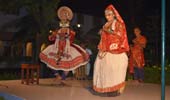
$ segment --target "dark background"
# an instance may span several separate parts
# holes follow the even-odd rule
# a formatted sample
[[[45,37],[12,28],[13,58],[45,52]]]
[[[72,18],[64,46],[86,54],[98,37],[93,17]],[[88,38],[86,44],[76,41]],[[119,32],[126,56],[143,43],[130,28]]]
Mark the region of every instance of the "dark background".
[[[147,48],[145,50],[147,60],[148,58],[148,63],[156,64],[159,65],[161,60],[161,13],[161,0],[61,0],[59,4],[59,7],[65,5],[63,6],[68,6],[75,12],[87,14],[100,17],[104,17],[104,10],[109,4],[113,4],[120,14],[121,15],[125,22],[128,34],[129,43],[131,43],[131,42],[134,37],[133,33],[133,29],[135,26],[139,26],[142,30],[142,34],[146,36],[148,40]],[[170,37],[169,32],[170,31],[169,28],[170,22],[168,18],[169,18],[169,1],[167,0],[166,3],[166,58],[169,59],[169,57],[170,53],[168,52],[170,49],[169,42],[170,44],[169,37]]]
[[[19,32],[11,34],[10,36],[11,33],[6,34],[6,32],[4,35],[4,30],[0,30],[0,35],[2,34],[6,37],[5,40],[9,42],[12,42],[13,44],[14,45],[18,43],[24,43],[30,41],[34,43],[33,47],[34,51],[34,58],[32,59],[38,59],[39,52],[36,51],[40,49],[40,43],[45,41],[43,40],[48,40],[47,37],[43,38],[41,38],[37,32],[38,30],[40,33],[44,31],[43,29],[48,28],[44,25],[48,25],[50,23],[45,23],[44,19],[44,15],[49,15],[54,13],[56,18],[57,17],[55,11],[56,10],[61,6],[67,6],[69,7],[76,13],[86,14],[98,17],[104,18],[104,11],[106,7],[110,4],[113,4],[123,18],[126,25],[127,33],[130,45],[133,38],[134,38],[133,29],[135,26],[139,26],[142,30],[142,34],[145,35],[148,41],[145,51],[146,65],[151,66],[155,65],[160,66],[161,64],[161,36],[162,32],[161,31],[161,0],[60,0],[55,9],[51,10],[53,11],[48,14],[46,13],[44,7],[50,7],[46,4],[53,1],[56,2],[53,0],[49,1],[47,0],[23,0],[24,2],[25,4],[20,3],[21,0],[6,1],[0,0],[0,12],[5,12],[5,14],[18,14],[20,6],[21,7],[26,6],[36,8],[37,10],[36,14],[26,16],[20,20],[19,21],[19,25],[18,24],[18,20],[10,23],[6,26],[22,26],[23,29]],[[169,26],[170,28],[169,13],[170,5],[169,7],[170,1],[166,0],[166,55],[166,61],[170,62],[169,60],[170,58],[170,44],[170,39],[169,41],[170,35],[170,31]],[[5,56],[1,57],[0,58],[0,63],[3,61],[7,61],[7,64],[12,64],[8,66],[12,67],[10,66],[12,65],[19,66],[20,62],[26,61],[24,60],[26,59],[22,57],[18,57],[14,56],[11,60],[8,52],[7,50]],[[44,35],[46,36],[50,34],[46,31]],[[34,18],[38,16],[38,20]]]

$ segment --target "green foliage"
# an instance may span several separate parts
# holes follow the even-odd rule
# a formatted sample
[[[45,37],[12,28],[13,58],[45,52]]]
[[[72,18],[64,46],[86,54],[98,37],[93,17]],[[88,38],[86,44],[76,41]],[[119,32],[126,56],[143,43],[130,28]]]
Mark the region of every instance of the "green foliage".
[[[149,83],[154,83],[161,84],[161,73],[162,69],[161,65],[151,65],[153,66],[149,65],[147,66],[145,66],[144,69],[144,73],[145,77],[144,82]],[[166,85],[170,85],[170,63],[168,59],[167,59],[165,63],[165,81]]]
[[[55,18],[56,14],[55,9],[57,8],[59,0],[49,0],[51,1],[47,0],[13,0],[9,2],[10,1],[1,0],[0,3],[0,11],[4,13],[7,13],[18,14],[18,12],[19,12],[21,8],[25,8],[29,14],[30,15],[32,16],[34,20],[38,23],[38,25],[40,32],[41,33],[45,34],[48,30],[48,24]]]
[[[161,74],[160,70],[158,68],[150,67],[145,67],[144,69],[144,73],[145,77],[144,82],[149,83],[158,83],[159,84],[161,80],[160,74]]]
[[[5,100],[3,96],[2,98],[0,95],[0,100]]]
[[[4,0],[0,0],[0,11],[6,13],[14,14],[18,13],[19,9],[21,6],[20,2],[18,1],[20,0],[13,0],[9,2],[9,1]]]
[[[154,66],[150,67],[145,67],[145,82],[152,83],[156,83],[161,84],[161,67],[159,66]],[[170,85],[170,69],[167,65],[165,68],[165,81],[167,85]]]
[[[55,10],[56,10],[57,6],[58,6],[59,0],[22,0],[12,0],[10,1],[0,0],[0,11],[7,14],[11,13],[17,15],[21,9],[22,8],[26,9],[26,10],[28,13],[28,15],[23,18],[21,16],[21,18],[18,23],[19,23],[18,27],[20,28],[20,32],[18,32],[19,35],[17,40],[21,41],[25,40],[26,41],[31,40],[35,40],[35,50],[38,52],[35,52],[35,56],[34,57],[37,62],[38,60],[38,56],[40,51],[40,49],[39,49],[42,42],[43,41],[47,42],[48,40],[47,38],[49,31],[50,24],[53,23],[55,18],[57,14]],[[10,24],[11,23],[7,24],[10,25]],[[35,58],[36,56],[37,58]]]
[[[144,67],[144,77],[145,75],[144,82],[147,83],[152,83],[161,84],[161,67],[159,66],[148,66]],[[170,67],[168,66],[166,66],[165,69],[165,81],[166,85],[170,85]],[[129,75],[127,76],[128,80],[132,80],[132,77]]]

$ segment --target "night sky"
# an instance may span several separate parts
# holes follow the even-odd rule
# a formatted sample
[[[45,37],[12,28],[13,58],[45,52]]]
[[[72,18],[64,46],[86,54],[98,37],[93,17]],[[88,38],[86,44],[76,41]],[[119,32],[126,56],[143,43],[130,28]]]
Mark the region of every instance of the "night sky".
[[[137,26],[146,28],[146,23],[148,23],[148,16],[160,16],[158,17],[161,18],[161,4],[161,0],[61,0],[59,4],[59,8],[61,6],[66,6],[70,7],[73,11],[74,12],[75,12],[92,15],[95,16],[104,17],[104,10],[109,4],[113,4],[120,14],[124,20],[128,27],[129,28],[131,27],[132,21],[131,21],[133,16],[134,20],[135,18],[134,23],[135,23],[134,26],[136,25]],[[161,22],[161,19],[158,21]],[[131,28],[130,30],[132,30]]]
[[[161,18],[161,0],[61,0],[59,4],[59,8],[61,6],[66,6],[70,7],[73,11],[73,12],[87,14],[95,16],[104,17],[104,10],[109,4],[113,4],[120,14],[124,20],[126,24],[131,24],[131,22],[132,16],[135,20],[135,24],[138,24],[135,26],[142,26],[139,24],[143,24],[148,23],[145,21],[149,21],[147,19],[148,16],[158,16]],[[170,21],[167,21],[167,25],[168,23]],[[168,3],[168,2],[166,3],[167,5]],[[168,5],[166,6],[170,7]],[[159,20],[161,21],[161,19]]]
[[[94,15],[99,16],[103,16],[104,9],[105,9],[107,5],[112,4],[116,7],[117,10],[124,15],[126,14],[128,13],[126,13],[129,8],[131,2],[135,3],[136,0],[61,0],[59,5],[62,6],[60,5],[65,5],[70,7],[74,12],[78,12]],[[143,9],[138,12],[142,15],[147,15],[154,14],[158,12],[159,14],[161,7],[161,0],[139,0],[138,3],[134,4],[134,9],[138,7],[140,7]]]

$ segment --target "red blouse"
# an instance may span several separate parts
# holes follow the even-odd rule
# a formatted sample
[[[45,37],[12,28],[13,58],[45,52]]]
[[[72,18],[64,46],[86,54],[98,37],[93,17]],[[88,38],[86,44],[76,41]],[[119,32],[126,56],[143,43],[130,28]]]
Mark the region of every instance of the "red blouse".
[[[115,30],[111,33],[104,31],[101,32],[101,38],[100,42],[98,46],[98,49],[102,51],[106,51],[111,53],[116,54],[129,51],[128,39],[127,38],[126,29],[124,23],[122,23],[118,21],[117,21],[115,25]]]

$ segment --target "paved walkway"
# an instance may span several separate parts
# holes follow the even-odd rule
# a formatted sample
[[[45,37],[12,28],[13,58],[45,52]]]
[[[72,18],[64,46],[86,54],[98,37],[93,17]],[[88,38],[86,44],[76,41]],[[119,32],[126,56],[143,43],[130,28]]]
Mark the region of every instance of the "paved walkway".
[[[88,91],[84,88],[91,84],[91,81],[87,81],[81,80],[83,81],[75,80],[68,80],[67,83],[68,85],[63,87],[61,86],[57,86],[58,81],[56,82],[55,83],[53,79],[40,79],[40,85],[23,85],[20,80],[2,81],[0,81],[0,84],[8,86],[8,88],[4,87],[5,86],[0,86],[0,93],[6,93],[14,95],[25,99],[26,100],[161,100],[161,86],[157,84],[146,84],[148,83],[140,84],[135,84],[132,82],[131,81],[127,82],[127,85],[125,90],[123,94],[117,97],[101,97],[93,95]],[[170,100],[170,86],[167,86],[166,89],[166,100]]]

